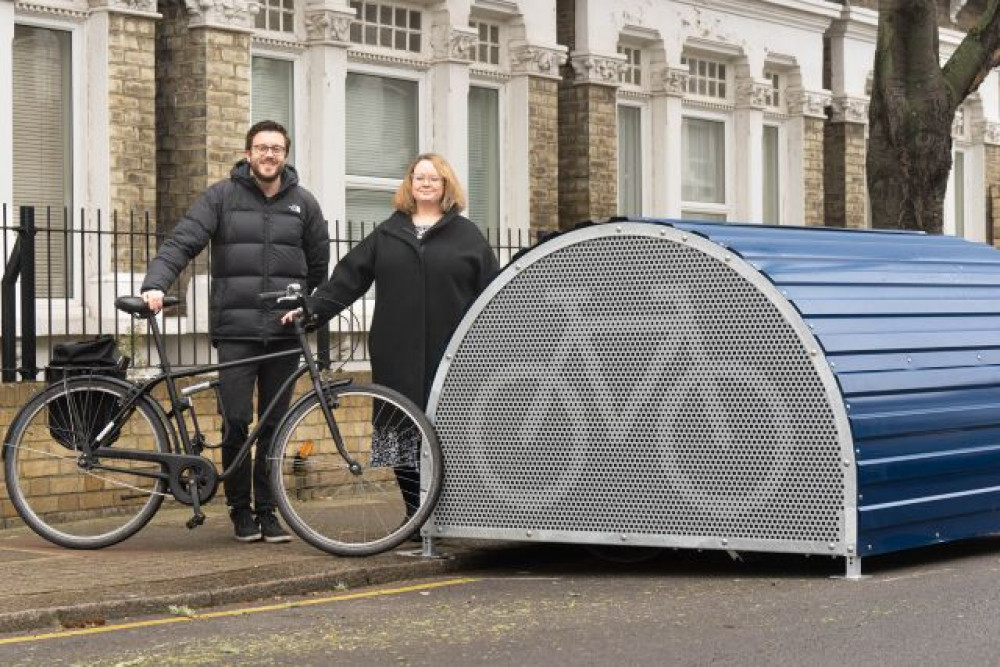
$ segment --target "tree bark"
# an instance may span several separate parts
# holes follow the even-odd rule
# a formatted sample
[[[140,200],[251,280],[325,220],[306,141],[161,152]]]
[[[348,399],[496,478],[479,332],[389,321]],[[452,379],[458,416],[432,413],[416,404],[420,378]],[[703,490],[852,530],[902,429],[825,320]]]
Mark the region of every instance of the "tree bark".
[[[968,95],[974,92],[1000,59],[1000,0],[989,0],[978,23],[968,34],[945,66],[940,66],[936,0],[880,0],[878,33],[869,119],[869,141],[866,166],[873,227],[912,229],[941,234],[943,228],[945,191],[952,164],[952,126],[957,109]]]

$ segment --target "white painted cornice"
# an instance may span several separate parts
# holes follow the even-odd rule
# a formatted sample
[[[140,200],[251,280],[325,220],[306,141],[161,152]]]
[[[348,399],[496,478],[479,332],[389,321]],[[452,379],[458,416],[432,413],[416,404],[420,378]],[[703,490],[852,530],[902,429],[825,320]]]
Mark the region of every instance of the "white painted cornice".
[[[32,2],[15,2],[15,11],[18,13],[51,16],[78,22],[85,20],[89,16],[89,11],[72,8],[50,6]]]
[[[524,74],[555,79],[561,78],[559,69],[567,60],[567,47],[559,45],[545,45],[522,42],[511,42],[509,53],[512,74]]]
[[[830,36],[844,38],[874,44],[877,39],[878,16],[877,11],[869,9],[846,5],[843,9],[838,19],[833,22],[830,29]]]
[[[840,123],[868,124],[869,100],[867,99],[847,96],[837,96],[832,98],[831,105],[831,122]]]
[[[786,104],[789,116],[802,116],[826,119],[826,107],[830,106],[832,97],[829,91],[811,91],[798,88],[788,88],[786,92]]]
[[[470,11],[472,16],[479,18],[505,21],[520,15],[521,13],[517,3],[509,0],[476,0],[471,4]]]
[[[156,0],[89,0],[89,5],[92,11],[108,11],[113,13],[152,18],[160,18],[161,16],[157,11],[157,4]]]
[[[189,19],[189,28],[213,28],[230,31],[241,32],[252,32],[255,28],[255,18],[260,8],[260,4],[255,0],[184,0]]]
[[[348,51],[348,61],[357,63],[406,68],[425,72],[429,67],[429,63],[426,59],[404,56],[402,51],[396,52],[367,50],[371,47],[352,44]]]
[[[620,85],[622,72],[627,63],[625,56],[618,54],[573,53],[570,57],[570,63],[574,71],[574,82],[579,83],[585,83],[607,85],[616,87]]]
[[[745,0],[678,0],[679,2],[701,9],[711,9],[727,14],[800,28],[812,31],[825,31],[833,19],[841,14],[839,6],[823,0],[772,0],[768,2],[753,2]]]
[[[338,3],[330,3],[317,2],[307,4],[305,10],[305,23],[308,43],[347,46],[349,42],[350,25],[356,17],[356,11]]]
[[[443,62],[449,61],[466,63],[473,62],[473,50],[478,42],[478,35],[476,31],[470,28],[458,27],[447,25],[434,25],[431,29],[431,45],[434,61]]]

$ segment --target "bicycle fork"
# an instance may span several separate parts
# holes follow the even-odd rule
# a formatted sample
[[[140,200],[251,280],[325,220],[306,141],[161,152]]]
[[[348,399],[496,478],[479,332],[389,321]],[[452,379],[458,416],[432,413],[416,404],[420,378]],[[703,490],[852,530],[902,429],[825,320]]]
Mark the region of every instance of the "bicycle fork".
[[[348,466],[348,470],[355,476],[362,475],[362,466],[350,456],[344,443],[339,427],[334,418],[323,387],[318,367],[307,340],[304,326],[300,320],[296,318],[295,323],[296,332],[299,338],[305,361],[309,371],[311,382],[319,400],[320,406],[330,432],[339,453]]]

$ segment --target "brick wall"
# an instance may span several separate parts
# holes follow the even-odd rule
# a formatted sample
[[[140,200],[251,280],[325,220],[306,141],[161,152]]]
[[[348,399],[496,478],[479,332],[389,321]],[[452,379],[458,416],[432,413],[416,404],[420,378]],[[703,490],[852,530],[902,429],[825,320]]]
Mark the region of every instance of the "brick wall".
[[[616,92],[614,87],[591,84],[573,84],[571,73],[566,76],[559,89],[559,221],[564,228],[586,219],[605,217],[615,214],[617,210],[617,145]]]
[[[859,123],[838,122],[826,124],[824,135],[824,152],[825,174],[824,183],[825,205],[825,224],[829,226],[855,228],[863,228],[866,224],[866,208],[865,159],[866,151],[865,126]]]
[[[250,35],[207,28],[189,29],[185,9],[173,3],[161,3],[162,19],[158,25],[156,49],[157,177],[157,215],[161,229],[170,230],[182,214],[208,185],[227,177],[232,165],[242,156],[250,115]]]
[[[111,13],[109,24],[109,60],[108,65],[110,190],[111,210],[117,213],[119,228],[145,229],[145,217],[149,215],[150,229],[155,228],[156,185],[155,40],[155,20]],[[122,245],[117,262],[119,270],[133,269],[130,263],[143,268],[146,263],[145,249],[140,243],[135,250]]]
[[[987,241],[992,242],[995,247],[1000,248],[1000,146],[992,145],[985,145],[986,190],[987,196],[986,214],[988,218]]]
[[[53,511],[94,513],[111,505],[110,493],[120,492],[120,487],[105,488],[97,478],[77,475],[74,466],[60,470],[58,464],[41,457],[37,463],[37,478],[39,486],[43,486],[51,497],[32,494],[33,499],[40,500],[39,507],[48,506]],[[0,383],[0,430],[5,432],[20,408],[38,391],[45,387],[42,383]],[[200,425],[210,444],[217,444],[221,439],[221,420],[216,411],[214,392],[206,391],[193,395]],[[11,504],[4,484],[0,481],[0,529],[22,524]],[[294,396],[299,397],[311,388],[307,379],[299,379]],[[212,459],[221,470],[221,449],[206,450],[205,455]],[[345,432],[359,432],[356,428],[369,429],[368,423],[360,417],[358,427],[344,425]],[[162,384],[154,394],[165,406],[166,391]],[[370,373],[355,373],[355,380],[361,382],[370,381]],[[316,416],[314,433],[322,433],[325,426]],[[116,443],[128,446],[129,433],[124,433]],[[214,503],[224,503],[224,495],[221,486]],[[150,443],[134,445],[138,449],[151,449]],[[185,380],[178,383],[182,387],[197,381]]]
[[[559,223],[559,191],[554,185],[558,182],[559,164],[559,154],[558,83],[554,80],[537,77],[529,77],[529,106],[528,111],[530,190],[530,226],[532,231],[540,232],[557,230]]]
[[[825,199],[824,176],[824,127],[825,123],[822,119],[807,117],[804,120],[803,147],[803,178],[805,198],[804,207],[805,218],[803,224],[811,226],[821,226],[825,224],[824,203]]]

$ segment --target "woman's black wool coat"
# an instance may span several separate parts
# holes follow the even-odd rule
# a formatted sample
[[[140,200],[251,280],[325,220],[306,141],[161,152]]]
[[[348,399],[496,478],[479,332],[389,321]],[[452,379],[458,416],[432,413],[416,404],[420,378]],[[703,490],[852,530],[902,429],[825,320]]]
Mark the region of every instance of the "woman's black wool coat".
[[[418,240],[410,215],[397,211],[337,263],[328,282],[320,286],[308,303],[310,309],[324,322],[365,294],[374,281],[376,292],[375,306],[369,340],[373,381],[397,390],[425,409],[436,370],[451,336],[468,308],[498,272],[498,263],[486,240],[473,222],[451,210]]]

